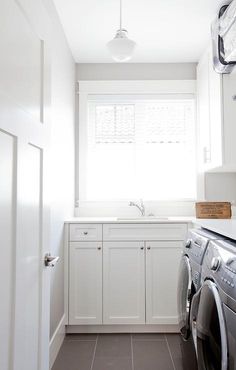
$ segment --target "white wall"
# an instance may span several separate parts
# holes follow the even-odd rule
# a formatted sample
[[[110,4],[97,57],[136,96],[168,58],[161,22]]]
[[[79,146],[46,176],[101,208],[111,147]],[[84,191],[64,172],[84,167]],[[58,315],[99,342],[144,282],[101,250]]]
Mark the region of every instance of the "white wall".
[[[171,80],[192,79],[196,79],[196,64],[194,63],[122,63],[83,63],[77,65],[77,80]]]
[[[52,43],[52,66],[51,70],[52,76],[52,166],[51,174],[52,190],[51,198],[52,200],[51,207],[51,254],[60,256],[60,261],[56,267],[51,270],[51,308],[50,331],[51,338],[64,313],[64,275],[63,252],[63,234],[64,220],[68,217],[73,216],[74,210],[74,113],[75,91],[75,64],[68,46],[61,26],[58,19],[52,0],[43,0],[48,11],[51,17],[52,23],[53,38]]]
[[[236,173],[206,173],[205,176],[205,196],[206,200],[211,201],[225,201],[236,202]]]
[[[140,211],[135,207],[130,207],[128,201],[114,202],[95,202],[80,202],[79,206],[75,210],[75,216],[84,217],[136,217],[140,215]],[[146,215],[154,214],[156,216],[193,216],[195,211],[195,201],[144,201],[145,207]]]

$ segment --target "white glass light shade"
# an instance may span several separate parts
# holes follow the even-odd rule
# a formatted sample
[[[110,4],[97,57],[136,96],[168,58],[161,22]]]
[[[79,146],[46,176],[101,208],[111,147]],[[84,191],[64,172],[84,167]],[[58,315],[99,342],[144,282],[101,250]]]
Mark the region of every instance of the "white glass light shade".
[[[110,41],[107,44],[108,49],[113,59],[118,62],[123,62],[128,61],[132,57],[136,44],[134,41],[129,39],[127,35],[128,34],[126,30],[122,29],[123,30],[118,30],[115,37]]]

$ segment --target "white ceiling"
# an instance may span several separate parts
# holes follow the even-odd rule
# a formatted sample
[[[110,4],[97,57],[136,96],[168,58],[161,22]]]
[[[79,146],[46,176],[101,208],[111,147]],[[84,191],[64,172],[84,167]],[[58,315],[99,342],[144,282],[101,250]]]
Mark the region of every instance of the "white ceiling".
[[[164,62],[196,62],[204,49],[210,34],[210,24],[215,17],[221,5],[227,2],[223,0],[123,0],[123,27],[129,31],[129,37],[136,41],[137,48],[131,62],[154,62],[159,63]],[[97,63],[112,62],[105,44],[114,37],[119,24],[119,0],[54,0],[58,13],[75,60],[79,63]]]

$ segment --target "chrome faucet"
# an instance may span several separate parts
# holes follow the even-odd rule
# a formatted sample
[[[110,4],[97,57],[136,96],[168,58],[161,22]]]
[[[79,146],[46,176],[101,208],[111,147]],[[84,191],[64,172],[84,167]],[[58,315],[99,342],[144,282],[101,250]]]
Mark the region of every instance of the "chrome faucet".
[[[132,201],[130,201],[129,206],[134,206],[138,208],[141,213],[141,216],[144,217],[145,215],[145,207],[142,199],[140,199],[140,204],[136,203]]]

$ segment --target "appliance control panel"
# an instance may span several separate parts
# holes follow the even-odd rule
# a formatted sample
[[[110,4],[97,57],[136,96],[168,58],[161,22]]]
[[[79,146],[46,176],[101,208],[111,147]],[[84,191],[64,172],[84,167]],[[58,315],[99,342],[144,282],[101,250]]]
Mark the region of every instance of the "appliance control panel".
[[[198,230],[190,230],[188,236],[188,238],[185,244],[185,253],[193,260],[198,264],[202,264],[202,259],[205,252],[206,248],[208,242],[205,237],[200,234],[199,234]]]
[[[226,241],[211,241],[208,247],[203,261],[202,270],[202,278],[208,277],[212,277],[223,291],[236,299],[236,250],[235,245],[233,249]]]
[[[227,269],[231,272],[235,274],[236,274],[236,256],[229,258],[226,262],[226,269]]]

